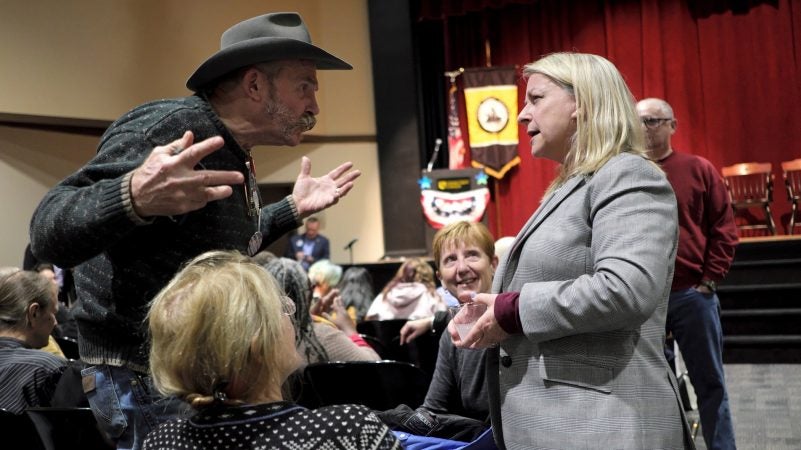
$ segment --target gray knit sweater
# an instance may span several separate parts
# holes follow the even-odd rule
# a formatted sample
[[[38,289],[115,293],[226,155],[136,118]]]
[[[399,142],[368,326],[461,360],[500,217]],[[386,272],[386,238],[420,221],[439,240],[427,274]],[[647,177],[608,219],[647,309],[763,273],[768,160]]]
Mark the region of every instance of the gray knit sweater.
[[[148,359],[144,320],[148,303],[171,278],[184,262],[206,251],[216,249],[234,249],[246,252],[249,240],[258,229],[264,236],[263,246],[299,225],[293,205],[286,199],[262,208],[260,217],[248,217],[243,186],[234,186],[233,195],[226,199],[210,203],[204,208],[176,217],[159,217],[148,224],[137,223],[131,212],[126,176],[143,162],[154,147],[167,144],[181,137],[186,130],[193,130],[196,143],[216,135],[224,137],[225,146],[202,160],[199,166],[211,170],[237,170],[248,176],[245,164],[248,154],[236,142],[206,101],[197,95],[184,98],[160,100],[137,107],[113,123],[101,138],[96,156],[78,171],[61,182],[46,195],[34,213],[30,230],[32,251],[37,258],[65,267],[73,267],[78,300],[75,315],[79,331],[80,358],[90,364],[125,366],[141,372],[147,371]]]

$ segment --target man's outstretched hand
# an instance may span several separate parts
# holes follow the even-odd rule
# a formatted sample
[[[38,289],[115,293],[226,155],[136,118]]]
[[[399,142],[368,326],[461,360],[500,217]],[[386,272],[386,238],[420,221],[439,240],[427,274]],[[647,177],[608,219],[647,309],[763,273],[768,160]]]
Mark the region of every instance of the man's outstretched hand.
[[[309,158],[304,156],[301,162],[301,169],[293,189],[292,195],[300,217],[305,217],[334,205],[353,188],[355,179],[361,175],[360,170],[350,170],[354,165],[350,162],[345,162],[322,177],[316,178],[311,178],[311,162]]]

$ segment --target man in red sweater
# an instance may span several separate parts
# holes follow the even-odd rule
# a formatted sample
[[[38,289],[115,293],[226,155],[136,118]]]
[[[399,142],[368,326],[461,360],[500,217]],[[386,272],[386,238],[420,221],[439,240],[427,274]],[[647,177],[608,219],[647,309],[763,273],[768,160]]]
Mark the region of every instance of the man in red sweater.
[[[678,126],[672,108],[663,99],[649,98],[637,103],[637,110],[645,128],[646,142],[650,157],[663,168],[676,194],[680,235],[666,323],[667,331],[672,333],[684,358],[692,384],[696,391],[703,435],[708,449],[736,449],[722,360],[722,332],[719,313],[720,307],[715,291],[717,282],[724,278],[730,267],[737,242],[737,231],[729,198],[723,181],[716,168],[706,159],[691,154],[674,152],[671,146],[671,137]]]

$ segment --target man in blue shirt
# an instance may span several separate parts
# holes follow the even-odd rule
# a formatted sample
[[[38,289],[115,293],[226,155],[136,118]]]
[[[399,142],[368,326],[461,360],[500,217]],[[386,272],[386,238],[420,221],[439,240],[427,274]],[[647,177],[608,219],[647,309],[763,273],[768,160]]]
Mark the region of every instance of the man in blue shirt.
[[[319,234],[320,222],[318,218],[312,216],[307,219],[305,223],[305,233],[290,238],[287,250],[284,255],[288,258],[297,260],[307,272],[313,262],[324,259],[330,259],[330,249],[329,240],[324,236]]]

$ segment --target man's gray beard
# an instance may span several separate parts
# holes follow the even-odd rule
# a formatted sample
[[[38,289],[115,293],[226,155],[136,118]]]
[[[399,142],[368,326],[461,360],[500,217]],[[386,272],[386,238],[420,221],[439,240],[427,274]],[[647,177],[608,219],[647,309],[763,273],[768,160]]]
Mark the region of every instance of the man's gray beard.
[[[316,124],[317,121],[315,116],[310,113],[305,113],[301,116],[300,121],[305,128],[305,131],[309,131],[309,130],[313,129]]]
[[[289,109],[283,103],[273,100],[266,105],[265,110],[266,114],[273,118],[274,121],[284,124],[283,133],[287,136],[291,135],[298,130],[305,132],[311,130],[316,124],[317,120],[313,114],[306,112],[300,118],[296,120]]]

